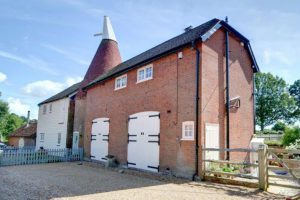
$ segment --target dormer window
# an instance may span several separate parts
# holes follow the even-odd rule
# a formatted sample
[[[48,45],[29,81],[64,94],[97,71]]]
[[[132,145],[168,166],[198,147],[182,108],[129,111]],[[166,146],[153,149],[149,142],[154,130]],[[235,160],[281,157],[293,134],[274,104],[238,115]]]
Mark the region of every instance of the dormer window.
[[[153,77],[153,66],[152,64],[147,66],[146,66],[142,68],[138,69],[137,74],[137,83],[143,82],[144,81],[151,80]]]
[[[127,85],[127,74],[121,76],[116,78],[115,81],[115,90],[121,89],[126,87]]]

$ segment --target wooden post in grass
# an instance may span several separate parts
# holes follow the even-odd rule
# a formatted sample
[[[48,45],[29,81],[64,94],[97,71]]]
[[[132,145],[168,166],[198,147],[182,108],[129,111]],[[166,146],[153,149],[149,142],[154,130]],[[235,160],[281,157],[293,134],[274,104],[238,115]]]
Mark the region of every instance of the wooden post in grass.
[[[266,145],[260,145],[258,150],[258,154],[259,174],[259,188],[262,190],[266,191],[268,187],[268,171],[267,154],[267,149]]]

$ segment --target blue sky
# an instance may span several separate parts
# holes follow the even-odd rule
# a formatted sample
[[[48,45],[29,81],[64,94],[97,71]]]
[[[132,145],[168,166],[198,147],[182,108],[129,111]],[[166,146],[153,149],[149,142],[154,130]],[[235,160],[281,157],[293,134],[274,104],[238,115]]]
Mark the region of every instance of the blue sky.
[[[257,0],[241,1],[204,1],[196,0],[136,1],[62,0],[36,0],[20,1],[0,0],[0,90],[2,94],[1,98],[9,102],[11,111],[24,116],[29,108],[32,112],[32,117],[37,118],[38,103],[74,83],[82,79],[100,42],[101,37],[93,37],[93,33],[102,32],[103,15],[109,15],[118,41],[123,62],[128,59],[170,38],[183,32],[184,28],[190,25],[197,26],[215,17],[222,19],[229,16],[229,23],[247,37],[250,41],[261,70],[265,72],[271,72],[282,77],[290,84],[300,77],[300,11],[300,1],[292,0],[284,2],[280,1],[261,1]]]

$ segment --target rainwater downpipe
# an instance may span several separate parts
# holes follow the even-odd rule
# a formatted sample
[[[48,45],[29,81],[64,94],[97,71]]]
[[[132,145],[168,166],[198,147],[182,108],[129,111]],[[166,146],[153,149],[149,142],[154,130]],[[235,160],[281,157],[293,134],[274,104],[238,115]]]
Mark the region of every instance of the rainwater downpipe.
[[[230,117],[229,119],[230,111],[230,106],[229,85],[229,35],[228,30],[226,30],[225,35],[226,38],[225,39],[226,53],[225,51],[226,59],[226,148],[229,149],[230,147]],[[228,151],[226,151],[226,160],[230,160],[230,152]],[[226,18],[226,23],[228,22]]]
[[[199,164],[199,144],[198,140],[199,136],[198,132],[199,130],[199,81],[200,63],[200,51],[196,46],[196,41],[193,41],[192,46],[193,49],[196,50],[196,89],[195,94],[196,92],[195,99],[195,113],[196,117],[195,124],[195,162],[195,172],[193,176],[193,180],[197,179],[196,178],[199,174],[198,168]]]

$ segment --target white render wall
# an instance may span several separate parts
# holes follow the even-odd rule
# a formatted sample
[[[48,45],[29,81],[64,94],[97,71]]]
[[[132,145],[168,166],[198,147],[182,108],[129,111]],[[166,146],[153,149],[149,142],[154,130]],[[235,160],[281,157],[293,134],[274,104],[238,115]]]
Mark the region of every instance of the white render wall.
[[[40,149],[38,148],[42,147],[45,149],[51,149],[66,148],[67,128],[69,104],[70,99],[69,98],[66,98],[48,103],[46,103],[47,107],[47,110],[45,114],[43,114],[43,107],[45,104],[40,105],[39,108],[38,121],[37,130],[36,145],[36,149]],[[58,145],[58,133],[61,133],[61,141],[60,145]],[[44,133],[44,141],[41,141],[41,134],[39,133]],[[49,111],[51,103],[52,105],[52,110],[51,114]]]

